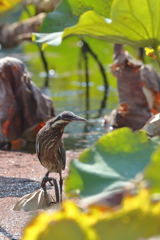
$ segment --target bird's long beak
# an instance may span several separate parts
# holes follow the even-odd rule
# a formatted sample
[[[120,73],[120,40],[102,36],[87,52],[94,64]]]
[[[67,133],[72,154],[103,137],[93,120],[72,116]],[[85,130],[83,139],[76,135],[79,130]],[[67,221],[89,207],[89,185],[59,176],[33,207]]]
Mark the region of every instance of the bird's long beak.
[[[84,118],[80,117],[76,115],[72,118],[72,121],[83,121],[87,122],[89,121]]]

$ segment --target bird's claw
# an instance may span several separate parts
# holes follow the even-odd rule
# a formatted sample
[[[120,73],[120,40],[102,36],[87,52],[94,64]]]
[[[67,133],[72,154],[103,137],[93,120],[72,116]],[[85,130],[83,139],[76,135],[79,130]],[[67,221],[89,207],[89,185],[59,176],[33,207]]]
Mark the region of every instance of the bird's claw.
[[[42,180],[41,186],[44,192],[45,199],[47,196],[47,192],[46,185],[48,181],[50,185],[50,186],[54,186],[55,190],[56,202],[55,203],[59,202],[59,192],[58,185],[56,179],[52,178],[49,177],[45,175],[45,176]],[[53,203],[55,202],[50,202]]]

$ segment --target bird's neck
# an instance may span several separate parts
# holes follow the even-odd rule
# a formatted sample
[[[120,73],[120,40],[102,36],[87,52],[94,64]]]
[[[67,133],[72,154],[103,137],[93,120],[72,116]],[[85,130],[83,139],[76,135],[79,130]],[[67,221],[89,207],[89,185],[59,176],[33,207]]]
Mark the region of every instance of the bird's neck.
[[[61,142],[62,134],[63,136],[64,129],[67,124],[64,124],[60,126],[53,127],[50,132],[51,132],[51,134],[56,140],[57,138],[57,143],[60,142]]]

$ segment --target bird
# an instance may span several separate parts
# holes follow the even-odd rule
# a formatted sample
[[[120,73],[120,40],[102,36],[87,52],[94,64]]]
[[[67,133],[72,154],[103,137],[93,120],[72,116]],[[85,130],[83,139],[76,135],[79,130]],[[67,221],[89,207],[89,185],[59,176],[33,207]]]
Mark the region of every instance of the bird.
[[[86,119],[76,115],[73,112],[69,111],[64,111],[60,113],[60,114],[46,122],[46,123],[40,130],[37,135],[36,140],[36,152],[39,160],[42,165],[48,170],[44,177],[42,181],[41,186],[44,190],[46,197],[46,183],[49,182],[53,187],[53,185],[50,180],[54,180],[55,191],[56,193],[56,188],[58,188],[56,180],[52,178],[53,179],[49,178],[49,174],[53,172],[55,172],[59,173],[60,198],[60,201],[62,201],[62,191],[63,183],[62,172],[65,168],[66,162],[66,154],[64,145],[62,140],[62,136],[64,131],[64,128],[70,123],[74,121],[82,121],[87,122],[87,120]],[[58,194],[57,201],[59,201],[59,191]]]

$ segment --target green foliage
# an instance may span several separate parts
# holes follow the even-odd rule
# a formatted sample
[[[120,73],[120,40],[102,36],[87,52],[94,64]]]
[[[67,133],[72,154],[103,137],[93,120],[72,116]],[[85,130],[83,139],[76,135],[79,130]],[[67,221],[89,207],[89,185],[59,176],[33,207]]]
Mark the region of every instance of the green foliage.
[[[80,16],[79,23],[71,28],[65,29],[62,38],[68,37],[73,34],[80,35],[87,35],[98,38],[102,40],[109,41],[116,43],[125,44],[140,47],[152,46],[153,48],[157,47],[160,41],[160,37],[158,29],[160,19],[156,7],[158,6],[152,2],[151,5],[155,7],[153,11],[155,14],[150,14],[150,18],[147,17],[152,10],[147,6],[147,0],[138,0],[130,2],[126,0],[122,1],[124,2],[119,1],[115,1],[112,7],[111,15],[112,23],[107,23],[105,19],[95,12],[93,11],[89,11]],[[152,31],[153,22],[155,26],[155,32]],[[140,8],[135,6],[140,4],[142,7]],[[146,12],[146,19],[144,15],[145,10]]]
[[[88,11],[81,15],[78,22],[75,26],[65,29],[62,36],[58,36],[64,38],[73,35],[85,35],[103,40],[122,44],[126,44],[138,47],[144,47],[151,46],[155,49],[159,45],[160,41],[160,34],[159,30],[160,16],[159,14],[160,2],[156,0],[137,0],[133,1],[123,0],[125,1],[116,0],[112,5],[111,12],[111,16],[112,22],[108,24],[104,17],[103,17],[94,11]],[[49,41],[45,39],[42,34],[41,41],[43,44],[44,42],[53,46],[58,44],[55,40],[55,33],[50,34],[50,35]],[[54,42],[50,42],[52,38],[54,38]]]
[[[141,0],[129,1],[125,0],[123,1],[114,1],[111,11],[111,17],[112,21],[109,25],[101,16],[99,16],[96,12],[92,11],[87,12],[80,17],[79,23],[75,26],[71,28],[64,30],[63,38],[68,36],[72,34],[82,34],[86,35],[94,36],[103,40],[112,41],[112,42],[126,44],[139,47],[151,46],[156,49],[160,41],[159,24],[160,20],[159,11],[159,1],[153,1]]]
[[[107,134],[103,136],[90,148],[82,153],[79,159],[81,161],[73,160],[70,164],[70,173],[66,181],[66,192],[71,195],[78,193],[82,197],[92,196],[93,195],[98,194],[104,191],[117,189],[121,187],[126,185],[129,180],[135,178],[136,174],[142,172],[150,160],[150,157],[154,149],[157,144],[156,142],[152,143],[152,142],[148,140],[145,132],[140,132],[134,133],[128,128],[122,128]]]
[[[158,148],[153,154],[151,160],[151,161],[145,170],[144,175],[147,180],[148,180],[151,185],[151,188],[154,193],[159,193],[160,191],[160,170],[159,172],[160,168],[160,148]]]
[[[2,6],[0,6],[0,25],[6,23],[6,22],[12,24],[14,22],[20,21],[19,20],[19,19],[23,10],[23,5],[22,7],[21,1],[18,0],[14,1],[8,1],[2,0],[1,3],[2,1]]]
[[[36,10],[34,5],[32,4],[28,4],[28,6],[27,4],[23,10],[22,14],[21,15],[20,21],[21,19],[21,21],[27,19],[31,17],[34,17],[36,14]]]
[[[153,202],[149,190],[141,187],[140,186],[137,192],[125,196],[122,203],[117,209],[107,205],[103,209],[99,206],[93,206],[86,212],[82,212],[72,201],[64,201],[59,211],[55,212],[43,212],[32,220],[25,229],[22,240],[50,240],[54,236],[54,240],[72,240],[76,239],[81,240],[105,240],[107,238],[111,240],[117,240],[121,235],[121,239],[125,239],[136,240],[142,238],[148,238],[152,236],[160,234],[160,225],[159,221],[160,211],[160,201]],[[80,155],[81,172],[87,172],[88,176],[86,177],[89,182],[90,186],[88,187],[89,195],[94,194],[89,188],[94,188],[96,184],[96,180],[101,176],[106,185],[108,184],[104,179],[110,177],[110,184],[112,185],[113,181],[119,179],[126,180],[133,177],[137,172],[142,170],[148,162],[152,152],[157,145],[156,141],[150,142],[144,132],[132,133],[130,129],[124,128],[115,131],[99,139],[91,148]],[[67,181],[67,184],[73,184],[76,189],[76,184],[84,184],[84,175],[80,176],[79,169],[75,167],[71,163],[71,174]],[[155,156],[154,161],[157,162],[157,157],[159,154],[159,150],[152,155]],[[93,178],[90,173],[90,167],[95,173]],[[102,180],[99,184],[99,188],[101,188]],[[118,182],[117,187],[121,186]],[[129,174],[125,175],[127,170]],[[159,169],[159,165],[155,166]],[[73,182],[70,182],[72,177]]]
[[[75,15],[74,15],[71,7],[67,0],[63,0],[59,7],[53,12],[48,14],[48,15],[44,21],[41,28],[41,32],[44,33],[58,32],[63,31],[65,27],[71,26],[77,23],[78,19],[79,18]]]
[[[69,3],[72,9],[73,13],[74,14],[79,16],[85,12],[89,10],[93,10],[100,14],[101,15],[105,17],[106,17],[110,18],[110,15],[111,5],[113,1],[114,0],[101,0],[97,1],[89,0],[77,0],[79,1],[72,0],[68,0]]]
[[[15,1],[9,0],[1,0],[0,3],[0,14],[1,14],[11,9],[21,2],[21,0],[13,0]]]
[[[49,33],[62,31],[65,29],[64,28],[72,26],[76,24],[78,20],[78,16],[79,16],[83,13],[89,10],[94,10],[102,15],[106,17],[109,17],[110,9],[112,1],[113,0],[100,0],[96,1],[88,0],[82,0],[78,1],[72,0],[63,0],[59,7],[53,12],[48,15],[44,21],[41,28],[41,32],[44,33]]]

